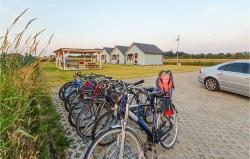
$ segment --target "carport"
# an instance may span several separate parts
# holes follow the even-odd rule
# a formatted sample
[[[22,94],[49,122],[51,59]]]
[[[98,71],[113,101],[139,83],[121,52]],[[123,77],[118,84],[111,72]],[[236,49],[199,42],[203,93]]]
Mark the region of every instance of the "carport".
[[[66,48],[61,48],[59,49],[54,51],[56,59],[56,67],[65,70],[76,70],[95,69],[100,69],[102,68],[101,59],[102,50],[100,49],[84,49]],[[96,55],[98,56],[93,56]]]

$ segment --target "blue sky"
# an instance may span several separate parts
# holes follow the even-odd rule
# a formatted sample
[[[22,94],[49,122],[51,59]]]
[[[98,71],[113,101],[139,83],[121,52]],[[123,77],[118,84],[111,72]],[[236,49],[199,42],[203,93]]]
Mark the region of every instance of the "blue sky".
[[[53,50],[63,47],[92,48],[112,47],[115,45],[129,45],[133,42],[149,43],[154,44],[165,51],[171,50],[176,51],[176,38],[179,33],[181,37],[180,46],[180,51],[192,53],[209,53],[245,51],[249,51],[250,43],[250,0],[147,0],[52,0],[0,0],[0,19],[1,35],[12,22],[14,17],[28,7],[29,11],[18,24],[16,30],[21,29],[26,22],[32,18],[39,18],[32,25],[31,32],[39,31],[44,28],[48,28],[41,38],[41,45],[44,45],[50,34],[54,33],[54,37],[51,45],[48,50],[47,54],[51,54]]]

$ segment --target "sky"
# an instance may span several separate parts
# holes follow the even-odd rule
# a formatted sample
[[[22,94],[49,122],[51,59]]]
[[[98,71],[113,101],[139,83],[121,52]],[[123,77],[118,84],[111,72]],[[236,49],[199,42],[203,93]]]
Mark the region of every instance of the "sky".
[[[151,0],[39,0],[0,0],[0,31],[1,35],[6,31],[7,27],[11,25],[15,17],[28,7],[29,10],[16,25],[14,31],[21,30],[28,21],[33,18],[39,18],[31,24],[30,32],[37,32],[45,28],[46,30],[41,37],[41,47],[45,46],[51,34],[54,34],[52,41],[46,52],[47,55],[53,54],[53,50],[60,48],[92,48],[113,47],[117,45],[129,46],[133,42],[154,44],[164,51],[173,50],[175,53],[177,45],[176,39],[179,34],[181,36],[179,50],[190,53],[211,53],[249,51],[250,45],[250,0]]]

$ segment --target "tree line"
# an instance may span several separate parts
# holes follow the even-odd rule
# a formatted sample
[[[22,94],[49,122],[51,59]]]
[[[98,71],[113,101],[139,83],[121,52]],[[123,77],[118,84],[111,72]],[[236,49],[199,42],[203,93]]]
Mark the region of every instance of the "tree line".
[[[220,53],[214,54],[210,53],[206,54],[202,53],[198,54],[191,54],[183,52],[178,52],[178,56],[179,58],[188,59],[198,59],[202,58],[211,59],[250,59],[250,52],[244,52],[228,53]],[[172,51],[167,51],[169,52],[165,52],[164,58],[177,58],[177,53],[175,53]]]

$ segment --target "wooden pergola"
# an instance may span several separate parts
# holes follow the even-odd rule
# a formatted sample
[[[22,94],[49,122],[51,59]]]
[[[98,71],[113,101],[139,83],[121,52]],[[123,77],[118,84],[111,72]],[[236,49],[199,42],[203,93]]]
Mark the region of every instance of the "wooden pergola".
[[[94,69],[100,69],[102,68],[101,59],[102,50],[100,49],[86,49],[66,48],[61,48],[54,51],[56,59],[56,67],[65,70],[75,70]]]

